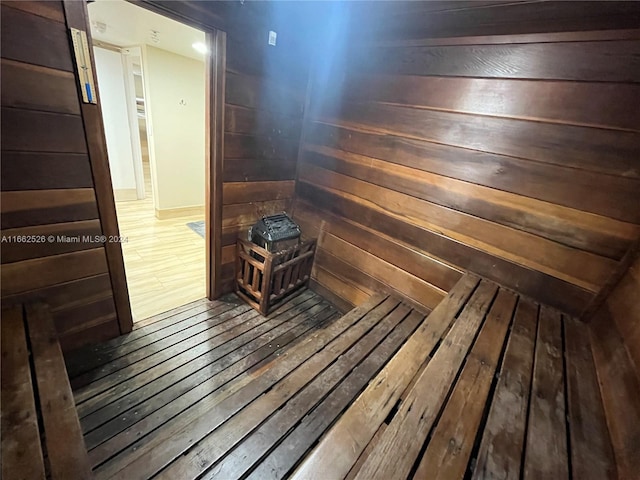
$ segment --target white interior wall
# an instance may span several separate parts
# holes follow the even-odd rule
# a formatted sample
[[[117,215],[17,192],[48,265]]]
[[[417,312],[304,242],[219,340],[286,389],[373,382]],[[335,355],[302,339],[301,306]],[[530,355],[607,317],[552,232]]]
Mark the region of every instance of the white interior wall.
[[[134,199],[136,186],[133,156],[131,146],[131,134],[125,100],[124,74],[121,53],[97,47],[94,47],[96,70],[101,103],[107,148],[113,188],[117,199]],[[134,198],[122,198],[132,194]]]
[[[154,183],[154,201],[156,210],[168,210],[182,208],[203,206],[205,198],[205,63],[149,46],[145,46],[143,65],[146,97],[145,101],[152,175]]]

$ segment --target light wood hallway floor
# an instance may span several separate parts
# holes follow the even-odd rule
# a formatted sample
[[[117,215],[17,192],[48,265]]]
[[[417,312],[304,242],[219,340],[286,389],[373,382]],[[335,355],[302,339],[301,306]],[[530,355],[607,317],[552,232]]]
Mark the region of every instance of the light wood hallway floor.
[[[125,267],[132,310],[135,322],[188,303],[206,296],[205,240],[188,227],[186,223],[204,220],[203,215],[185,216],[162,220],[156,219],[151,189],[149,163],[144,161],[146,198],[143,200],[116,202],[117,213],[121,236],[126,237],[128,241],[122,244]]]

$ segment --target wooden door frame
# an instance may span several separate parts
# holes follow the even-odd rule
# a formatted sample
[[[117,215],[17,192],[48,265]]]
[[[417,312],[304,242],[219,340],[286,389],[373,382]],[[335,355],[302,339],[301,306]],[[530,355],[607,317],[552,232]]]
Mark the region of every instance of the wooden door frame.
[[[221,250],[223,203],[224,118],[225,104],[226,58],[226,32],[216,29],[212,31],[206,31],[206,41],[210,54],[207,58],[206,67],[207,89],[205,98],[206,104],[206,129],[209,133],[206,138],[206,189],[205,205],[206,223],[205,236],[207,245],[206,258],[207,297],[211,300],[218,298],[222,293]]]
[[[204,31],[210,52],[206,64],[206,93],[205,97],[206,127],[207,132],[205,157],[206,183],[205,209],[206,215],[206,266],[207,297],[212,300],[222,295],[221,260],[222,214],[222,180],[224,145],[224,111],[226,64],[226,33],[218,27],[219,16],[209,18],[196,9],[186,14],[174,12],[163,2],[127,0],[134,4]],[[119,233],[114,196],[108,159],[94,56],[90,49],[90,54],[98,104],[81,103],[81,110],[93,175],[96,198],[103,235],[110,237],[119,237]],[[133,330],[133,321],[121,245],[114,242],[106,242],[105,247],[107,260],[118,320],[121,334]],[[86,2],[82,0],[63,0],[67,27],[86,31],[89,43],[92,44],[90,24]]]

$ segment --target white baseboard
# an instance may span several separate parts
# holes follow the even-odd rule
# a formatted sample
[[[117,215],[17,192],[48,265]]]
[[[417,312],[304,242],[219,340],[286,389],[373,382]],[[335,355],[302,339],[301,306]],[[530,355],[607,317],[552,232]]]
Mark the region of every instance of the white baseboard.
[[[192,207],[184,207],[169,209],[155,209],[155,217],[161,220],[175,218],[179,217],[194,216],[198,215],[204,217],[205,213],[205,206],[194,206]]]

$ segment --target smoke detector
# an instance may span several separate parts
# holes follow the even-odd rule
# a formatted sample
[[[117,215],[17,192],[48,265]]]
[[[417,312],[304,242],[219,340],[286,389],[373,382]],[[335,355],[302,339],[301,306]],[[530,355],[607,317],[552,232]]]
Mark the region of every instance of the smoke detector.
[[[155,30],[151,30],[150,33],[150,39],[152,43],[157,44],[160,42],[159,33],[159,31]]]
[[[96,21],[95,20],[92,24],[95,30],[100,33],[103,34],[106,32],[107,28],[107,24],[103,22]]]

